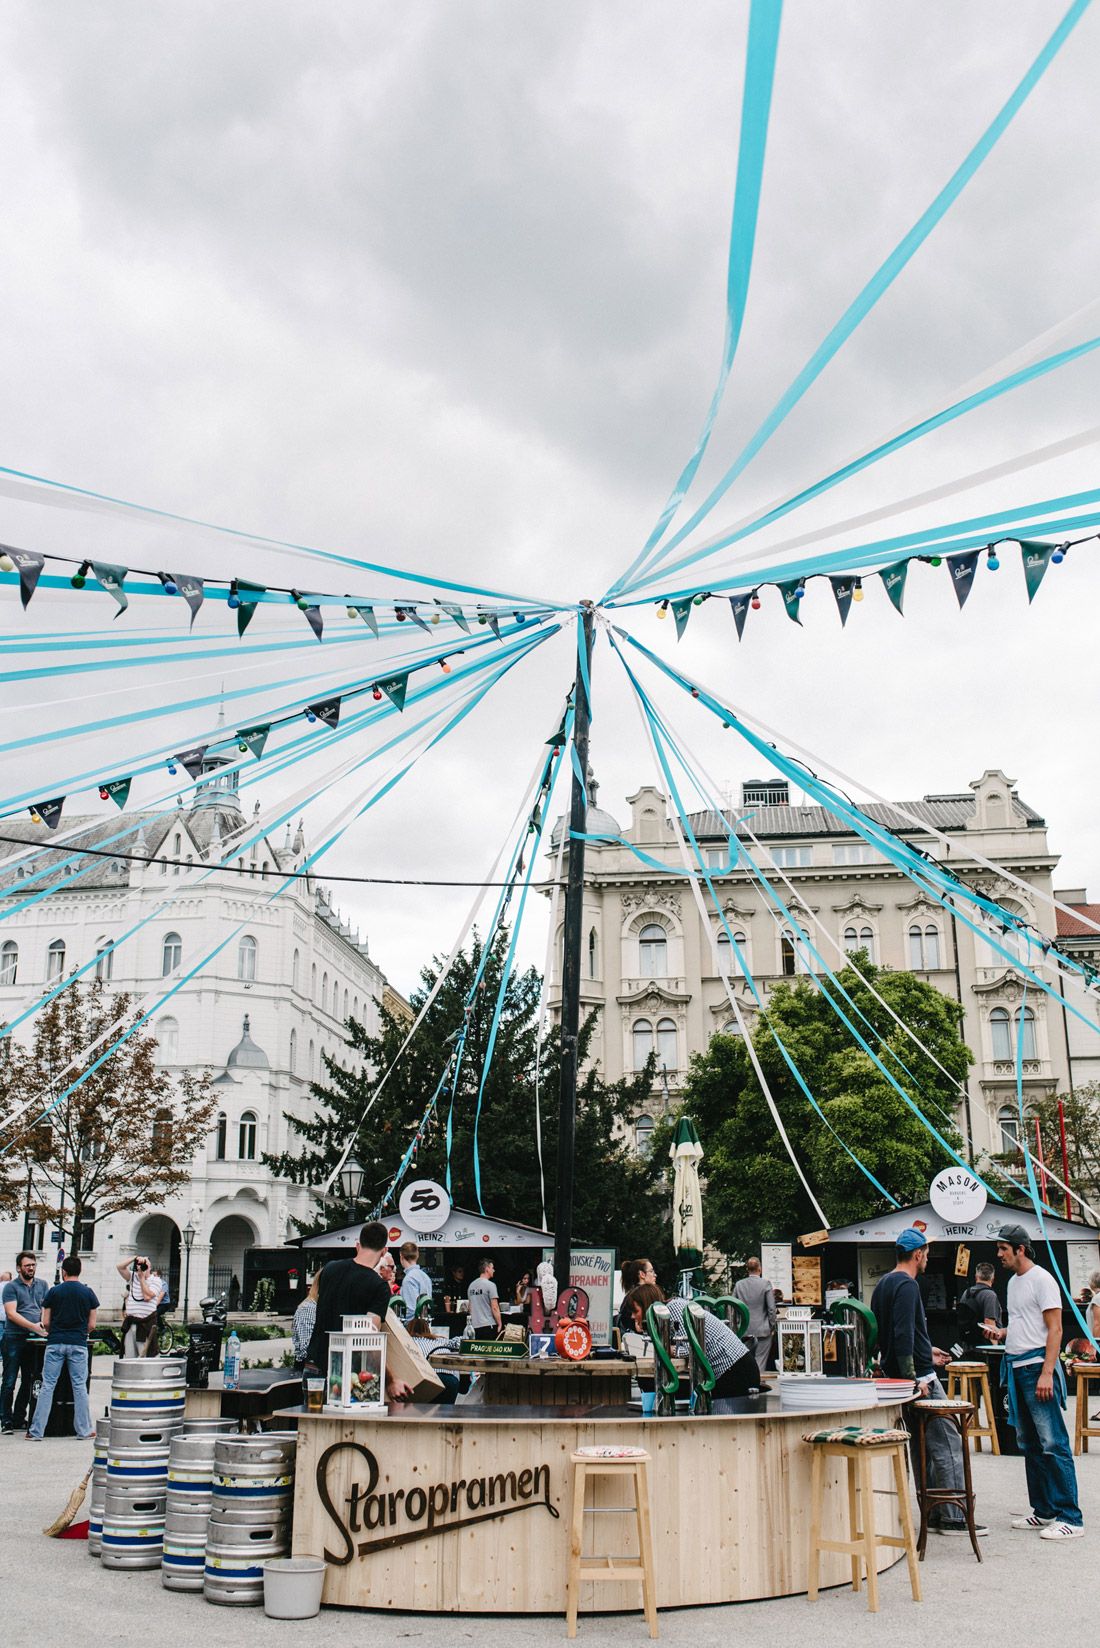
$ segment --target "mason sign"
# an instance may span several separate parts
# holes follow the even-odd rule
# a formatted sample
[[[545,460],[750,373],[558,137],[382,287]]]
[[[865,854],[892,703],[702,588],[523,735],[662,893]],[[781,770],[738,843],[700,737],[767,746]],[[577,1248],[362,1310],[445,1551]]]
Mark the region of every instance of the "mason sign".
[[[324,1549],[325,1562],[344,1567],[355,1558],[462,1529],[478,1523],[530,1511],[546,1510],[555,1520],[560,1514],[550,1498],[550,1466],[545,1463],[523,1469],[429,1483],[412,1480],[405,1486],[380,1489],[381,1473],[376,1455],[363,1444],[342,1441],[323,1450],[316,1465],[316,1485],[319,1498],[339,1537],[338,1550]],[[358,1468],[347,1493],[335,1501],[329,1478],[339,1476],[347,1454],[358,1455]]]
[[[931,1183],[929,1196],[933,1209],[947,1225],[971,1225],[984,1210],[988,1199],[986,1189],[974,1175],[959,1166],[942,1170]]]

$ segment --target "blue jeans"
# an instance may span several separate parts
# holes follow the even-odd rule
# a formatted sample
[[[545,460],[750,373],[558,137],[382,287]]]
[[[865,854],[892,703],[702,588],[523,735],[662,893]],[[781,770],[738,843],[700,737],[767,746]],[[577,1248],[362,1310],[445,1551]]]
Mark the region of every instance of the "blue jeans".
[[[2,1382],[0,1389],[0,1421],[6,1428],[15,1425],[22,1426],[25,1421],[31,1385],[29,1370],[24,1366],[28,1335],[4,1333],[0,1346],[3,1367]],[[22,1376],[17,1407],[13,1414],[13,1395],[22,1371]]]
[[[1036,1516],[1046,1519],[1056,1519],[1073,1526],[1083,1526],[1083,1517],[1078,1503],[1076,1474],[1070,1443],[1061,1408],[1057,1398],[1041,1402],[1036,1395],[1036,1385],[1042,1370],[1040,1362],[1029,1366],[1015,1369],[1017,1440],[1024,1451],[1026,1476],[1031,1506]]]
[[[38,1439],[42,1438],[52,1409],[54,1391],[63,1367],[67,1364],[73,1395],[75,1428],[77,1436],[84,1437],[94,1433],[90,1412],[87,1387],[88,1371],[88,1344],[48,1344],[45,1350],[42,1382],[29,1434]]]

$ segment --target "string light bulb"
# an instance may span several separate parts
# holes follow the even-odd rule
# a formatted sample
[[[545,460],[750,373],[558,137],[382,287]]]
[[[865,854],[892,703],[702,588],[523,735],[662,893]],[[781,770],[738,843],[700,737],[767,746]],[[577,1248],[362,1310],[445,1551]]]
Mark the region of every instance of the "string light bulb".
[[[444,657],[439,660],[441,669],[444,674],[452,674],[452,667]]]
[[[699,699],[700,695],[700,690],[696,687],[691,688],[691,695],[693,699]]]
[[[991,546],[987,550],[987,564],[989,571],[994,572],[1000,568],[1000,562],[995,547]]]
[[[169,775],[174,776],[177,774],[178,769],[174,762],[174,760],[170,759],[167,764],[167,768]]]
[[[438,625],[441,620],[441,613],[437,610],[432,613],[431,619],[432,625]]]
[[[484,626],[487,622],[487,616],[479,611],[477,619],[478,624]]]
[[[702,605],[706,599],[706,595],[700,591],[693,599],[693,605],[698,606]]]
[[[15,563],[10,555],[5,550],[0,556],[0,570],[8,573],[15,570]]]
[[[163,571],[158,573],[158,577],[162,583],[165,593],[170,596],[178,595],[178,587],[171,575]]]
[[[666,619],[669,607],[669,603],[666,599],[659,604],[656,615],[659,620]]]
[[[249,748],[247,743],[243,740],[240,740],[237,747],[239,752],[244,754],[248,753]]]
[[[105,800],[109,799],[109,792],[106,786],[101,785],[98,792],[100,799]]]
[[[304,712],[305,718],[311,725],[317,721],[317,717],[315,713],[312,709],[307,707]]]
[[[372,696],[375,702],[381,702],[383,695],[381,688],[376,685],[372,690]]]
[[[516,611],[513,615],[517,624],[522,627],[527,623],[527,616],[524,614]]]
[[[235,578],[231,580],[227,597],[227,606],[234,611],[242,605],[238,591],[238,580]]]
[[[929,563],[932,567],[937,568],[942,565],[942,557],[938,556],[933,556],[929,558]]]
[[[350,605],[346,607],[346,615],[350,618],[355,618],[357,614],[355,607]]]
[[[761,609],[761,602],[758,590],[754,589],[751,594],[750,601],[750,606],[752,610],[757,611]]]
[[[86,560],[81,562],[78,571],[71,576],[70,582],[73,588],[78,589],[83,589],[86,584],[88,574],[90,570],[90,563]]]
[[[864,593],[861,579],[857,577],[854,581],[852,593],[852,601],[859,602],[864,599]]]
[[[400,606],[395,606],[394,610],[396,619],[398,622],[402,622],[406,621],[407,615],[406,610]]]
[[[297,590],[291,589],[290,594],[292,599],[300,611],[306,611],[310,604],[304,596]]]
[[[1068,545],[1057,545],[1051,555],[1051,563],[1056,565],[1060,564],[1064,561]]]
[[[38,824],[43,822],[42,816],[36,809],[32,809],[30,814],[32,822]]]

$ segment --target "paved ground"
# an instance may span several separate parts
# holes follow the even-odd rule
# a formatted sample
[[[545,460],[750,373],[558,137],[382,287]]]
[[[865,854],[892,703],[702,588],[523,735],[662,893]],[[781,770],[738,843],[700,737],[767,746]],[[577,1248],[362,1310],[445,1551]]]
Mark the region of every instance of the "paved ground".
[[[869,1617],[865,1600],[844,1589],[826,1592],[812,1608],[803,1597],[723,1608],[680,1610],[661,1615],[662,1640],[695,1648],[787,1644],[811,1637],[815,1648],[914,1648],[979,1639],[996,1643],[1093,1640],[1096,1627],[1095,1585],[1100,1534],[1100,1456],[1078,1460],[1082,1502],[1089,1530],[1085,1539],[1060,1546],[1009,1529],[1010,1512],[1025,1504],[1022,1462],[980,1455],[973,1462],[979,1514],[992,1528],[978,1567],[965,1540],[933,1538],[922,1573],[925,1600],[919,1607],[910,1600],[904,1562],[881,1578],[881,1613]],[[434,1618],[327,1611],[311,1622],[268,1621],[260,1609],[215,1610],[198,1596],[164,1591],[157,1572],[107,1572],[89,1557],[84,1542],[45,1540],[38,1531],[58,1513],[91,1460],[90,1446],[74,1440],[49,1440],[34,1446],[17,1437],[0,1439],[0,1579],[4,1601],[2,1640],[16,1648],[91,1642],[98,1648],[148,1648],[149,1642],[191,1641],[203,1635],[230,1633],[235,1648],[298,1648],[302,1643],[344,1648],[351,1639],[361,1648],[413,1640],[419,1648],[446,1648],[466,1642],[509,1648],[516,1642],[555,1641],[564,1637],[563,1621],[553,1618],[524,1620],[488,1617]],[[578,1641],[596,1645],[636,1644],[647,1640],[639,1615],[582,1619]],[[107,1387],[95,1380],[94,1411],[101,1411]]]

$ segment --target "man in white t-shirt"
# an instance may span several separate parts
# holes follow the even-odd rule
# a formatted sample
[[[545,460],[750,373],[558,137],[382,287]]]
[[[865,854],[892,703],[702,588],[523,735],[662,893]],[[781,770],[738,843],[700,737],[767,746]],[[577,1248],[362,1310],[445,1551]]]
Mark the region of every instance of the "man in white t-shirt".
[[[1066,1401],[1066,1381],[1059,1357],[1062,1335],[1061,1295],[1053,1276],[1034,1264],[1028,1233],[1021,1225],[1009,1225],[1001,1229],[997,1243],[998,1260],[1011,1274],[1007,1290],[1008,1328],[984,1327],[988,1338],[1005,1342],[1005,1372],[1010,1418],[1024,1453],[1031,1514],[1013,1519],[1012,1528],[1036,1531],[1046,1540],[1066,1540],[1084,1535],[1073,1456],[1062,1412]]]
[[[495,1267],[491,1259],[481,1259],[479,1279],[470,1284],[468,1291],[469,1310],[468,1333],[471,1337],[493,1338],[499,1336],[502,1324],[497,1288],[493,1279]]]

